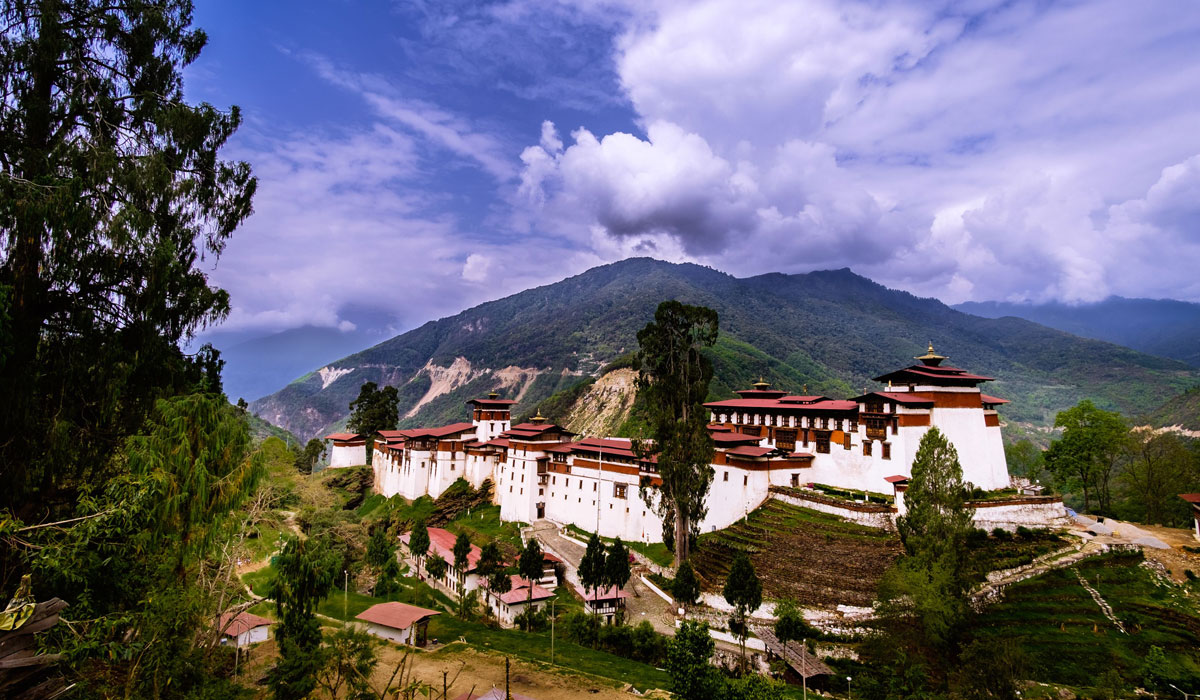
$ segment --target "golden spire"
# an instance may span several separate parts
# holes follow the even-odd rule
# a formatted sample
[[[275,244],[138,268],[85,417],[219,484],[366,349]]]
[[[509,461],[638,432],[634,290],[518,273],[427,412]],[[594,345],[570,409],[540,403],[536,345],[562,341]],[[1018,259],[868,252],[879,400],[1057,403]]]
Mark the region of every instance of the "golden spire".
[[[545,422],[547,420],[540,412],[540,408],[539,408],[536,415],[531,419],[532,422],[537,423]]]
[[[925,355],[915,357],[914,359],[920,360],[924,364],[928,366],[938,366],[946,357],[936,353],[933,346],[932,341],[930,341]]]
[[[758,390],[766,389],[770,387],[770,383],[766,382],[761,374],[757,382],[753,383],[753,387]]]
[[[808,395],[808,386],[806,382],[803,386],[803,393],[804,395]]]
[[[491,399],[497,399],[499,396],[498,392],[494,391],[490,391],[488,394],[488,398]]]

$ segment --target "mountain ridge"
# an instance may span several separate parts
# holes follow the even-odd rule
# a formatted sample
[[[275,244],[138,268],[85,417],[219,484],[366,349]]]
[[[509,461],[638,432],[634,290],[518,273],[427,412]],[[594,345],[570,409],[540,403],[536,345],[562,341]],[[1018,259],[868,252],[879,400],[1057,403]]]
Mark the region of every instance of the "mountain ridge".
[[[1080,336],[1114,343],[1148,353],[1182,361],[1194,367],[1200,367],[1200,304],[1168,299],[1150,299],[1112,296],[1102,301],[1086,304],[1072,305],[1060,303],[1030,304],[1003,302],[966,302],[952,306],[958,310],[985,318],[1018,317]]]
[[[1155,357],[1100,341],[1085,339],[1016,318],[987,319],[959,312],[938,301],[887,288],[847,269],[797,274],[770,273],[741,279],[704,266],[635,258],[593,268],[564,280],[491,301],[435,321],[318,368],[336,379],[323,383],[316,370],[251,405],[257,414],[306,438],[342,424],[363,380],[397,386],[403,425],[451,422],[464,416],[463,402],[494,389],[511,396],[523,391],[516,413],[599,373],[605,363],[636,349],[636,332],[650,320],[658,303],[668,298],[711,307],[720,313],[722,333],[710,354],[715,366],[712,398],[726,398],[761,375],[785,389],[848,396],[874,384],[869,378],[906,364],[931,341],[957,365],[998,378],[991,392],[1013,399],[1005,417],[1032,426],[1046,426],[1056,412],[1084,397],[1131,413],[1145,413],[1200,379],[1200,373],[1177,361]],[[455,365],[470,369],[432,393],[434,375]],[[515,369],[524,373],[520,388],[511,380]]]

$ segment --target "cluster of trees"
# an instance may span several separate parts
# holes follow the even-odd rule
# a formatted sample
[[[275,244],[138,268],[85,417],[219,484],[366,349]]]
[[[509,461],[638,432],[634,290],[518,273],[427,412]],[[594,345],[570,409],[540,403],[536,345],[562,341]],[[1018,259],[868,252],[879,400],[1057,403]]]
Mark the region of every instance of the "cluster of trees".
[[[197,261],[219,257],[231,233],[250,213],[255,184],[247,163],[224,160],[220,153],[241,122],[239,111],[185,102],[181,73],[202,51],[207,36],[191,26],[193,4],[187,0],[120,2],[35,0],[1,3],[0,85],[5,107],[0,112],[0,396],[0,588],[9,593],[28,574],[36,599],[63,598],[71,620],[38,637],[43,651],[65,654],[61,669],[76,684],[75,697],[237,697],[240,691],[226,679],[233,655],[217,647],[216,618],[238,594],[234,576],[244,509],[260,508],[262,457],[253,450],[243,418],[221,392],[219,355],[208,346],[190,354],[180,350],[196,333],[229,313],[228,294],[212,286]]]
[[[622,589],[631,577],[630,553],[619,537],[606,548],[596,534],[592,534],[588,541],[578,572],[586,594],[596,594],[609,588]]]
[[[1057,414],[1055,424],[1063,433],[1044,452],[1027,440],[1017,441],[1005,450],[1013,474],[1049,480],[1069,497],[1081,511],[1155,524],[1186,527],[1191,520],[1188,505],[1177,498],[1178,494],[1200,490],[1200,441],[1191,440],[1173,432],[1160,432],[1134,427],[1118,413],[1100,409],[1088,400]]]

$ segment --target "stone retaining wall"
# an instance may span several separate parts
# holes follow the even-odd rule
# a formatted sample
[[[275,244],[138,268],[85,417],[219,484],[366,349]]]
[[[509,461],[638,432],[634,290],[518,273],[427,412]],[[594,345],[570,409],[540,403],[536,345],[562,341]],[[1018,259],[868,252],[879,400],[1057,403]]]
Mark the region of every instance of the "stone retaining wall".
[[[792,505],[835,515],[860,524],[885,529],[894,529],[894,511],[891,507],[877,504],[855,503],[840,500],[794,488],[772,487],[770,491],[770,498]]]

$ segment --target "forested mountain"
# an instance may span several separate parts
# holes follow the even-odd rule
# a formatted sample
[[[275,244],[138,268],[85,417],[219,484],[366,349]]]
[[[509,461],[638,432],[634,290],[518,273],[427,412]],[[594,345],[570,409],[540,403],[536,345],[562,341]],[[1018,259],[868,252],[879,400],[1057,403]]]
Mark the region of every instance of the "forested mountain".
[[[852,397],[883,372],[907,364],[931,342],[956,365],[996,377],[987,391],[1011,399],[1004,418],[1040,426],[1052,422],[1054,413],[1086,397],[1126,413],[1146,413],[1197,381],[1200,373],[1177,361],[1155,357],[1109,343],[1085,339],[1016,318],[987,319],[956,311],[941,302],[885,288],[846,269],[795,275],[770,274],[740,279],[710,268],[638,258],[602,266],[554,284],[531,289],[425,325],[326,366],[251,404],[254,412],[306,439],[344,421],[351,401],[365,380],[399,387],[402,425],[431,424],[463,419],[464,401],[494,389],[519,400],[516,413],[596,373],[604,364],[636,348],[636,332],[649,321],[659,301],[672,298],[718,310],[722,334],[712,354],[716,372],[711,395],[724,398],[761,376],[783,389]]]
[[[1147,418],[1148,424],[1154,427],[1169,427],[1178,426],[1184,430],[1200,432],[1200,385],[1172,398],[1151,413]]]
[[[968,302],[954,306],[960,311],[989,318],[1011,316],[1028,320],[1084,337],[1112,342],[1152,354],[1181,360],[1195,367],[1200,367],[1200,304],[1171,300],[1132,299],[1114,296],[1100,302],[1073,306],[1059,303],[1043,304],[1020,304],[1001,302]]]

